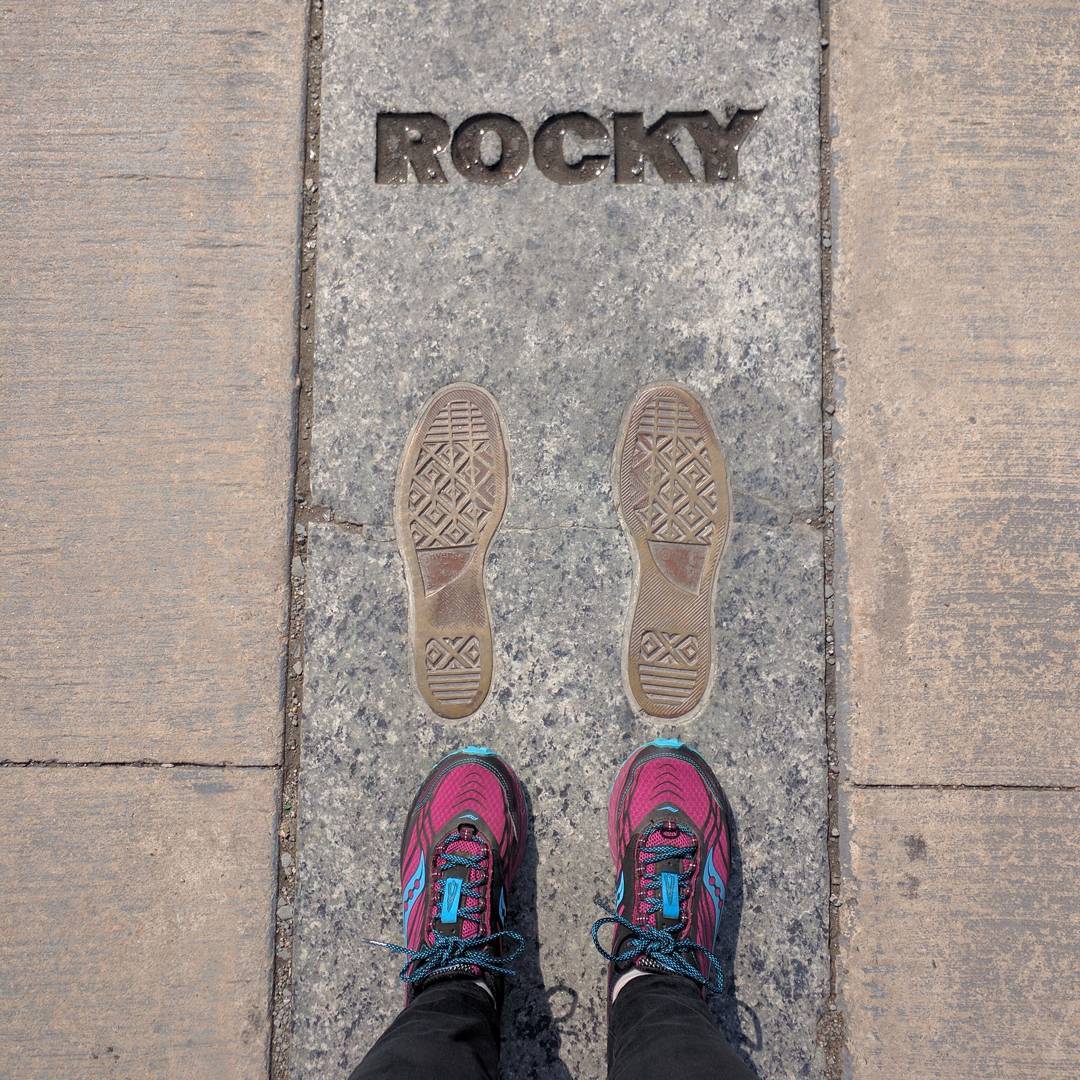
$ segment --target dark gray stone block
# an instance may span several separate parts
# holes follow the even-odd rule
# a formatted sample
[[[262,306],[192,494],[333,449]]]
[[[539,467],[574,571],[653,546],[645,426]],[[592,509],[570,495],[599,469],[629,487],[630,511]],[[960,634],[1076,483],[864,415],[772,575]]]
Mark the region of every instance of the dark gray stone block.
[[[533,799],[533,843],[520,886],[511,893],[511,922],[530,939],[528,955],[508,999],[504,1072],[507,1076],[592,1078],[604,1076],[604,966],[588,938],[597,892],[609,896],[614,876],[606,841],[606,799],[618,764],[636,745],[660,735],[676,735],[696,745],[715,766],[736,814],[737,861],[734,898],[725,915],[724,967],[734,993],[717,999],[718,1017],[764,1077],[819,1076],[815,1029],[829,973],[826,938],[825,773],[820,685],[820,539],[814,530],[801,526],[737,524],[718,588],[716,683],[705,708],[683,724],[663,725],[633,715],[622,687],[619,647],[630,576],[630,554],[620,531],[600,528],[503,531],[491,555],[490,582],[496,641],[496,669],[491,696],[476,717],[442,721],[429,714],[414,686],[408,661],[405,593],[401,562],[391,538],[367,539],[330,525],[311,528],[301,812],[299,929],[293,1062],[296,1077],[337,1077],[363,1054],[400,1007],[396,958],[362,943],[367,937],[397,940],[400,933],[398,850],[404,819],[415,788],[438,756],[476,741],[499,748],[519,771]]]
[[[820,1076],[815,1030],[827,983],[824,729],[820,534],[802,523],[820,503],[817,6],[808,0],[709,4],[393,4],[336,0],[326,13],[313,479],[315,499],[366,531],[313,526],[309,567],[294,1075],[332,1077],[359,1058],[399,1007],[395,963],[360,940],[399,934],[397,854],[401,827],[416,784],[436,757],[471,740],[499,746],[519,769],[532,795],[537,836],[512,916],[533,944],[508,1003],[506,1076],[591,1078],[604,1075],[603,965],[589,942],[593,894],[611,890],[604,807],[616,766],[642,740],[679,733],[713,760],[737,814],[741,889],[727,925],[725,963],[735,994],[718,1000],[719,1018],[765,1077]],[[669,728],[634,716],[622,687],[619,651],[630,584],[629,549],[617,526],[608,483],[618,421],[635,388],[664,377],[684,382],[710,406],[735,486],[735,532],[718,587],[716,681],[705,708],[683,725]],[[388,524],[399,452],[417,412],[437,387],[462,378],[490,388],[507,414],[513,477],[510,506],[489,567],[497,660],[491,697],[471,721],[440,721],[426,710],[411,681],[403,572]],[[531,136],[549,115],[582,109],[611,127],[613,112],[710,109],[723,121],[738,107],[764,109],[739,154],[739,180],[714,184],[615,184],[612,165],[587,185],[555,185],[530,162],[509,186],[470,184],[443,154],[446,185],[375,184],[375,116],[381,111],[434,111],[454,126],[473,113],[499,111],[518,118]]]
[[[513,523],[615,523],[607,481],[618,419],[635,387],[668,376],[684,382],[708,403],[729,456],[735,488],[792,508],[818,505],[820,486],[817,64],[819,59],[817,5],[809,0],[754,3],[488,5],[336,1],[327,10],[322,134],[313,482],[315,498],[356,523],[388,522],[398,453],[418,409],[441,385],[463,378],[492,390],[507,415],[517,495],[509,511]],[[475,113],[497,111],[517,117],[531,135],[552,113],[583,109],[610,126],[613,111],[642,110],[650,122],[669,110],[711,109],[721,121],[738,107],[764,109],[739,154],[740,180],[713,184],[665,184],[647,170],[642,185],[615,184],[611,165],[592,183],[560,187],[530,163],[507,187],[466,182],[443,153],[445,185],[375,184],[375,118],[380,111],[439,113],[453,126]]]

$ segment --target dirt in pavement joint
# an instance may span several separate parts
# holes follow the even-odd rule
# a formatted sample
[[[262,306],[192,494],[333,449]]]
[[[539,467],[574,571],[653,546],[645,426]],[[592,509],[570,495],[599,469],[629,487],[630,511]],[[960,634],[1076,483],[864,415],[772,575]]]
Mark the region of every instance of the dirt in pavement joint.
[[[828,856],[829,888],[828,918],[829,968],[829,993],[818,1023],[818,1040],[824,1052],[827,1080],[841,1080],[844,1040],[844,1020],[837,997],[837,972],[840,908],[842,901],[838,806],[839,764],[836,725],[836,667],[834,626],[835,468],[833,454],[833,419],[835,411],[835,346],[831,314],[833,225],[831,199],[831,145],[829,107],[830,45],[830,0],[819,0],[821,57],[819,87],[821,264],[821,340],[822,358],[821,381],[823,475],[822,506],[823,538],[823,616],[825,640],[825,734],[827,754]]]
[[[313,521],[327,520],[326,512],[311,507],[310,452],[313,409],[314,329],[317,231],[319,191],[319,141],[321,106],[323,0],[310,0],[307,24],[307,65],[303,151],[302,210],[299,264],[298,343],[298,387],[295,426],[294,512],[291,551],[288,657],[279,834],[275,945],[271,1008],[270,1078],[284,1080],[288,1077],[293,1014],[292,962],[299,869],[297,843],[300,753],[303,691],[305,588],[308,528]]]

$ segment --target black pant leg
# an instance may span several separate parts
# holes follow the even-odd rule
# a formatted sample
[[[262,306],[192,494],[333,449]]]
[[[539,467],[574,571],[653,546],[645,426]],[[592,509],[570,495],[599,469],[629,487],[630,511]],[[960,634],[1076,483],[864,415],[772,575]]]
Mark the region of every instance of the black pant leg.
[[[718,1028],[696,985],[684,977],[650,974],[632,980],[624,986],[611,1010],[609,1038],[609,1080],[726,1080],[753,1080],[753,1073],[738,1057]]]
[[[435,983],[422,991],[395,1019],[352,1073],[351,1080],[497,1080],[499,1059],[499,1022],[494,1000],[483,988],[468,980],[450,980]]]

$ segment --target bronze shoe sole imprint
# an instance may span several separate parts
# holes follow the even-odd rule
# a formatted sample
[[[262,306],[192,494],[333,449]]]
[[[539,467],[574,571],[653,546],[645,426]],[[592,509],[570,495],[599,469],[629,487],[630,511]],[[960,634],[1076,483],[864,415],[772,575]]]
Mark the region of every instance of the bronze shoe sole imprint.
[[[444,718],[462,718],[475,712],[485,700],[491,685],[493,658],[491,622],[484,581],[486,555],[506,509],[509,484],[509,456],[505,428],[494,398],[480,386],[457,382],[438,391],[422,412],[405,444],[395,496],[395,528],[406,571],[410,610],[410,639],[418,688],[430,708]]]
[[[624,670],[632,699],[642,711],[656,717],[671,719],[686,715],[702,702],[709,686],[712,666],[713,605],[718,570],[731,530],[731,497],[726,462],[705,407],[686,389],[674,383],[659,383],[641,389],[627,407],[614,454],[613,487],[620,520],[632,543],[635,569],[630,611],[624,643]]]

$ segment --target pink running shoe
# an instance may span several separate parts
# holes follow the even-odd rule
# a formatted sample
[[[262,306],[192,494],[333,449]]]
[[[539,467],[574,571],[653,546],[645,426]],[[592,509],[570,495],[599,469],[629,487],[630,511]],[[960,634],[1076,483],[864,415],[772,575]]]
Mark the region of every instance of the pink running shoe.
[[[730,872],[730,841],[723,792],[715,775],[699,754],[675,739],[657,739],[634,752],[621,767],[609,800],[609,842],[618,875],[614,909],[597,901],[608,914],[593,924],[592,935],[597,948],[609,962],[609,986],[630,967],[685,976],[714,991],[722,990],[722,972],[715,954],[718,930]],[[615,926],[610,953],[601,946],[598,934],[605,925]]]
[[[515,974],[510,965],[525,948],[522,936],[505,928],[506,892],[519,866],[525,845],[527,813],[524,789],[514,771],[492,751],[483,747],[467,747],[440,760],[420,787],[406,821],[401,858],[404,946],[376,942],[407,958],[399,976],[406,985],[406,1003],[430,982],[454,978],[483,978],[499,1002],[503,977]]]

